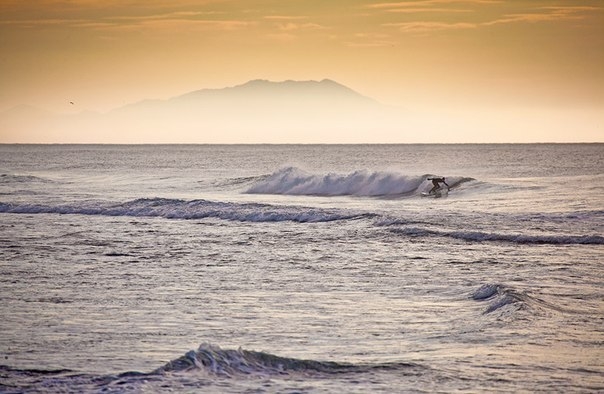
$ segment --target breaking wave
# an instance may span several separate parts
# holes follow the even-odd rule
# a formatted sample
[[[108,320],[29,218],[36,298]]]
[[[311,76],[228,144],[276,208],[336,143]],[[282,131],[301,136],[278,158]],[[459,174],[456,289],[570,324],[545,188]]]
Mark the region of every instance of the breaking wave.
[[[366,372],[374,370],[397,370],[419,366],[409,363],[358,364],[310,360],[283,357],[263,352],[245,350],[241,348],[237,349],[223,349],[215,345],[204,343],[195,351],[191,350],[183,356],[171,361],[154,371],[152,373],[181,372],[195,370],[203,370],[212,374],[229,376],[257,374],[262,375],[277,375],[299,373],[306,373],[329,374]]]
[[[348,174],[339,174],[331,173],[323,175],[308,173],[296,167],[289,167],[277,171],[269,176],[261,178],[245,192],[253,194],[313,195],[322,196],[361,196],[366,197],[410,195],[426,191],[431,187],[431,182],[427,179],[430,175],[416,176],[410,176],[389,172],[381,172],[358,171]],[[470,178],[452,177],[447,179],[451,188],[474,179]]]
[[[172,219],[199,219],[210,218],[246,222],[277,222],[290,221],[303,223],[308,222],[326,222],[340,220],[356,219],[375,216],[371,214],[354,212],[349,210],[323,209],[295,206],[280,206],[267,204],[219,202],[204,200],[193,200],[189,201],[176,199],[154,198],[145,198],[116,204],[93,202],[86,202],[62,205],[24,204],[18,204],[0,203],[0,213],[29,214],[70,214],[112,216],[157,217]]]

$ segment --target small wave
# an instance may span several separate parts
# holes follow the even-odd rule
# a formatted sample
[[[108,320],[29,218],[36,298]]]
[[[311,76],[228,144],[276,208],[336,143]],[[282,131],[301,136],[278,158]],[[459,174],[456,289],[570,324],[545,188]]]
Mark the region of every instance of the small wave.
[[[520,307],[524,304],[526,300],[521,294],[512,289],[499,284],[493,284],[489,283],[481,286],[469,296],[474,300],[479,301],[489,301],[489,304],[482,314],[488,314],[500,309],[507,305],[519,303]]]
[[[51,296],[49,297],[43,297],[35,299],[30,300],[26,299],[23,300],[26,302],[49,303],[56,304],[65,304],[74,302],[60,297],[55,296]]]
[[[210,184],[213,186],[219,188],[229,188],[242,187],[246,185],[250,185],[257,182],[267,179],[268,175],[263,175],[259,176],[238,177],[225,179],[215,181]]]
[[[584,245],[604,245],[604,237],[597,235],[541,235],[513,234],[493,233],[474,231],[449,231],[418,227],[391,228],[392,232],[403,235],[413,237],[423,237],[434,236],[447,237],[472,242],[505,242],[517,244],[556,245],[571,245],[575,244]]]
[[[307,360],[283,357],[263,352],[245,350],[241,348],[237,349],[224,349],[211,344],[205,343],[200,345],[197,351],[192,350],[152,372],[156,374],[179,372],[185,372],[193,370],[203,370],[212,374],[228,376],[247,375],[278,375],[303,373],[308,374],[333,374],[366,372],[374,370],[397,370],[408,369],[419,366],[411,363],[354,364],[325,361]]]
[[[367,197],[411,195],[428,189],[431,184],[427,179],[430,175],[416,176],[410,176],[389,172],[382,172],[358,171],[348,174],[339,174],[331,173],[323,175],[317,174],[310,174],[296,167],[289,167],[280,170],[258,181],[246,191],[251,194],[272,194],[295,195],[324,196],[356,196]],[[471,178],[449,178],[450,187],[454,187],[464,182],[474,180]]]
[[[604,237],[597,235],[535,235],[513,234],[505,234],[478,232],[451,232],[448,235],[454,238],[472,241],[502,241],[521,244],[558,244],[562,245],[567,244],[604,244]]]
[[[516,303],[520,301],[521,300],[517,297],[513,295],[509,294],[504,294],[506,295],[501,296],[491,303],[489,305],[483,313],[488,314],[497,310],[507,305]]]
[[[37,375],[58,375],[62,374],[73,373],[74,371],[67,369],[53,369],[55,370],[49,369],[20,369],[12,367],[5,365],[0,365],[0,372],[13,372],[22,374]]]
[[[484,284],[474,292],[472,293],[471,298],[475,300],[482,300],[490,298],[497,294],[499,291],[500,285],[496,284]]]
[[[585,210],[581,211],[558,213],[536,213],[518,216],[518,220],[526,221],[531,220],[543,221],[544,220],[556,222],[561,223],[568,223],[569,220],[576,220],[580,221],[591,220],[595,220],[604,218],[604,210]]]
[[[32,183],[30,182],[47,183],[52,182],[51,180],[35,176],[29,175],[24,175],[4,174],[0,174],[0,183]]]
[[[0,382],[0,391],[17,392],[102,392],[121,393],[125,391],[132,392],[157,392],[172,391],[172,383],[186,377],[190,372],[197,384],[187,383],[188,387],[195,388],[195,392],[206,392],[213,382],[224,382],[224,378],[235,379],[246,379],[250,377],[280,377],[286,379],[327,379],[344,374],[374,373],[380,371],[397,375],[418,376],[426,373],[426,368],[417,364],[401,362],[393,362],[370,364],[358,364],[298,359],[278,356],[265,352],[225,349],[209,344],[203,344],[195,351],[191,351],[155,370],[147,373],[132,371],[109,375],[101,375],[85,374],[65,369],[57,370],[20,369],[0,365],[0,375],[4,380],[4,385]]]
[[[84,202],[75,204],[54,206],[37,204],[20,204],[0,203],[0,213],[29,214],[70,214],[112,216],[161,217],[169,219],[197,219],[212,218],[245,222],[277,222],[290,221],[303,223],[310,222],[327,222],[331,221],[355,219],[374,216],[370,214],[336,209],[323,209],[294,206],[278,206],[265,204],[217,202],[205,200],[194,200],[188,201],[175,199],[153,198],[148,199],[144,198],[117,204],[113,204],[94,202]]]
[[[489,314],[502,308],[508,305],[515,304],[519,308],[529,308],[534,311],[541,310],[553,311],[561,313],[570,314],[582,313],[582,312],[565,308],[553,302],[549,302],[523,291],[520,291],[511,287],[500,284],[492,283],[488,283],[482,285],[470,294],[470,298],[476,301],[489,303],[482,314]]]

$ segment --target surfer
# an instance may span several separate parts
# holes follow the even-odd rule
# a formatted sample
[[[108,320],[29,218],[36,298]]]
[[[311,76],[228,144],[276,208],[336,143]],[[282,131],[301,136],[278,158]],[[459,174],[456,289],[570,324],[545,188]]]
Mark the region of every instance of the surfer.
[[[432,194],[441,189],[441,183],[447,186],[448,190],[450,188],[448,184],[446,183],[445,178],[446,177],[430,177],[432,178],[428,178],[428,180],[431,180],[433,185],[432,189],[429,192],[429,194]]]

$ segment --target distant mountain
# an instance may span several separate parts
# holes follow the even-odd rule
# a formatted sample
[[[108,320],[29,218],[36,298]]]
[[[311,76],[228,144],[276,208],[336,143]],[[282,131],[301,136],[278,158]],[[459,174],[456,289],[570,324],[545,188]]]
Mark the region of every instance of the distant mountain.
[[[232,87],[220,89],[204,89],[191,92],[176,98],[176,100],[189,100],[227,98],[239,98],[247,100],[253,99],[304,100],[332,100],[365,103],[371,103],[378,104],[373,100],[366,97],[345,86],[331,80],[327,79],[320,81],[294,81],[290,80],[281,82],[274,82],[259,79],[250,81],[244,84]]]
[[[344,106],[380,106],[377,102],[356,92],[348,87],[327,79],[320,81],[292,81],[274,82],[260,79],[250,81],[241,85],[219,89],[203,89],[191,92],[166,100],[146,100],[113,110],[117,112],[121,112],[144,108],[165,109],[197,110],[202,111],[209,109],[224,108],[231,110],[245,110],[251,107],[273,111],[277,109],[289,108],[293,111],[299,110],[324,109],[326,105],[336,108]]]
[[[109,142],[140,143],[169,142],[229,143],[282,142],[348,142],[344,141],[329,141],[329,133],[337,131],[356,134],[369,132],[373,133],[399,116],[392,108],[384,106],[374,100],[332,80],[325,79],[320,81],[293,81],[273,82],[265,80],[255,80],[236,86],[219,89],[203,89],[190,92],[167,100],[146,100],[121,107],[104,114],[84,113],[73,115],[61,115],[45,113],[28,107],[4,112],[0,116],[0,133],[33,136],[39,142]]]

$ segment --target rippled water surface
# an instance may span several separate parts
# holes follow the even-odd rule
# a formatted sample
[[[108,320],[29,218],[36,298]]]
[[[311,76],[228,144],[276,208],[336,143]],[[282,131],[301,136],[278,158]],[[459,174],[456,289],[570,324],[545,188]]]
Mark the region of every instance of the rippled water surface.
[[[540,145],[182,146],[0,145],[0,392],[159,392],[172,391],[234,392],[599,391],[604,390],[604,198],[604,148],[603,144]],[[444,175],[451,189],[439,198],[421,196],[433,186],[427,177]]]

